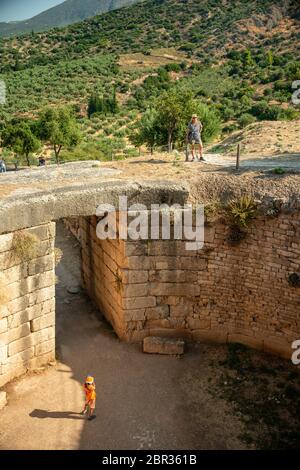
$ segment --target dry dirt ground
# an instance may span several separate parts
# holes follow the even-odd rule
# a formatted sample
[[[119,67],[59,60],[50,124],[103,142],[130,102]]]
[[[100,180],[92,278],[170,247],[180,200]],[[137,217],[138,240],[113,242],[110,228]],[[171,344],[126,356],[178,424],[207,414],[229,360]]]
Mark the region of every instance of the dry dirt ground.
[[[240,145],[243,158],[261,159],[261,157],[280,156],[298,154],[298,159],[300,152],[300,120],[292,121],[265,121],[257,122],[248,126],[244,129],[233,133],[217,145],[208,147],[211,148],[215,147],[216,151],[219,151],[228,155],[235,155],[238,142]]]
[[[162,449],[241,449],[268,446],[272,448],[295,446],[300,440],[299,401],[300,383],[299,370],[286,361],[244,348],[240,354],[233,344],[231,349],[224,345],[188,344],[186,352],[182,358],[143,354],[139,344],[127,344],[119,341],[111,328],[83,292],[70,294],[67,287],[79,285],[80,279],[79,247],[76,241],[62,225],[57,225],[57,246],[63,250],[63,256],[57,270],[58,281],[57,288],[57,365],[39,370],[15,381],[6,387],[9,398],[9,405],[0,412],[0,449]],[[83,403],[82,382],[87,374],[95,376],[97,387],[96,419],[90,423],[80,413]]]

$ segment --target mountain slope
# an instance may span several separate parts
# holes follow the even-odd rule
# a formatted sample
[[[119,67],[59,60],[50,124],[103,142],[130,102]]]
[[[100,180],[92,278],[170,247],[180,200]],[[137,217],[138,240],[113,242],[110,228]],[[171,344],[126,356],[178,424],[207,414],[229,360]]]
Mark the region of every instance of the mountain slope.
[[[293,81],[300,79],[300,37],[298,0],[254,0],[250,2],[243,0],[223,0],[221,5],[215,0],[152,0],[126,7],[59,29],[0,40],[0,79],[5,80],[7,87],[7,104],[0,108],[0,125],[2,113],[6,120],[13,113],[36,112],[47,104],[72,103],[84,114],[89,97],[96,89],[101,95],[110,97],[114,89],[125,114],[131,110],[139,112],[147,107],[150,100],[160,96],[163,91],[176,85],[179,90],[187,90],[204,103],[214,107],[227,125],[228,131],[237,125],[243,127],[256,120],[294,119],[297,112],[291,101]]]
[[[7,36],[34,31],[43,31],[55,27],[59,27],[78,22],[91,17],[135,3],[140,0],[66,0],[65,2],[47,10],[34,17],[24,21],[8,23],[0,22],[0,36]]]
[[[211,63],[227,54],[229,50],[250,47],[261,47],[273,50],[281,54],[292,54],[295,60],[300,56],[300,42],[298,0],[290,0],[283,3],[282,0],[255,0],[251,2],[224,0],[221,5],[214,0],[155,0],[144,2],[106,13],[66,27],[60,30],[56,29],[41,33],[25,35],[20,40],[13,38],[0,42],[0,73],[16,62],[22,66],[42,65],[86,56],[90,54],[107,53],[146,52],[153,48],[168,47],[179,48],[202,62]],[[125,0],[108,0],[120,2]]]

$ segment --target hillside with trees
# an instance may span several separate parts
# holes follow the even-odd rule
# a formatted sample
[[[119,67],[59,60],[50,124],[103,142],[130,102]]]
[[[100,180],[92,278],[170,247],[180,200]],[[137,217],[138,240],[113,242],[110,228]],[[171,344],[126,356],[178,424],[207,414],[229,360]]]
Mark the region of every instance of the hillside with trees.
[[[7,105],[0,107],[0,126],[3,131],[11,124],[12,119],[30,126],[37,140],[41,138],[32,122],[37,121],[46,108],[68,108],[72,120],[76,121],[81,136],[76,145],[64,145],[60,156],[62,160],[86,158],[109,159],[136,155],[143,144],[152,152],[156,149],[183,148],[186,122],[193,109],[205,123],[203,136],[206,143],[220,138],[260,121],[288,121],[299,119],[299,108],[291,102],[293,81],[300,80],[299,17],[296,1],[285,2],[264,0],[218,2],[214,0],[153,0],[127,7],[60,29],[54,29],[44,33],[34,33],[0,40],[0,77],[7,85]],[[42,141],[56,162],[55,152],[51,153],[49,141]],[[17,147],[5,146],[5,152],[11,152]]]

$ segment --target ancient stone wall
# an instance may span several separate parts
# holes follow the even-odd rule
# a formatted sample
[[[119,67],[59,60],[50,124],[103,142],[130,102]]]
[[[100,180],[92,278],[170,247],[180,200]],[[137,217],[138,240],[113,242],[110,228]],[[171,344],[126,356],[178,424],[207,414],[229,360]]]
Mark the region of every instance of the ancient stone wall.
[[[55,226],[53,222],[16,232],[0,235],[0,387],[14,378],[23,374],[29,369],[35,369],[55,358],[55,290],[54,267],[54,248]]]
[[[99,240],[96,235],[97,217],[80,217],[75,225],[81,244],[83,285],[110,322],[121,339],[128,341],[139,341],[148,336],[170,336],[184,337],[194,340],[218,342],[238,342],[290,358],[292,341],[300,338],[300,290],[299,283],[300,261],[300,214],[295,212],[274,217],[261,217],[251,223],[245,238],[233,246],[228,239],[230,228],[219,219],[206,226],[204,248],[198,251],[186,251],[185,241],[171,240],[132,241],[112,240]],[[37,368],[55,358],[55,256],[54,251],[55,223],[47,224],[7,234],[0,235],[0,387],[30,369]]]
[[[248,230],[245,239],[234,245],[229,242],[229,228],[219,220],[205,227],[205,247],[198,251],[186,251],[184,241],[170,240],[136,241],[99,240],[96,235],[96,217],[82,219],[81,230],[83,261],[83,282],[87,290],[111,323],[120,337],[128,341],[138,341],[149,335],[171,335],[199,340],[226,342],[238,342],[287,357],[291,356],[291,342],[300,338],[300,288],[289,283],[290,274],[300,271],[300,215],[298,213],[256,219]]]

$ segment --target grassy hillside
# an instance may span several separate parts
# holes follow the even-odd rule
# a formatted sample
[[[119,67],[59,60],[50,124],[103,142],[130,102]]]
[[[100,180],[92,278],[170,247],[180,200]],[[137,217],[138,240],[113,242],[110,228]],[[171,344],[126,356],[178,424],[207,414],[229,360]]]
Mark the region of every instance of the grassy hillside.
[[[35,116],[44,105],[73,104],[85,135],[85,145],[90,142],[90,149],[107,148],[108,139],[119,139],[119,147],[124,150],[128,144],[127,137],[134,127],[136,119],[165,91],[175,89],[179,92],[190,91],[195,99],[211,108],[220,118],[224,135],[257,121],[268,120],[291,120],[299,117],[299,107],[291,104],[292,82],[300,79],[300,34],[297,2],[292,0],[282,5],[281,1],[258,0],[250,2],[245,0],[220,2],[216,0],[155,0],[141,3],[105,14],[62,29],[53,29],[46,33],[37,33],[0,40],[0,78],[5,80],[8,90],[8,104],[0,108],[0,124],[9,120],[12,114],[20,116]],[[104,96],[110,96],[115,89],[120,107],[114,116],[96,115],[89,120],[86,113],[89,97],[94,91]]]
[[[9,36],[34,31],[43,31],[55,27],[59,27],[78,22],[91,17],[135,3],[140,0],[85,0],[84,2],[81,0],[66,0],[66,1],[27,20],[11,23],[0,22],[0,36]]]

